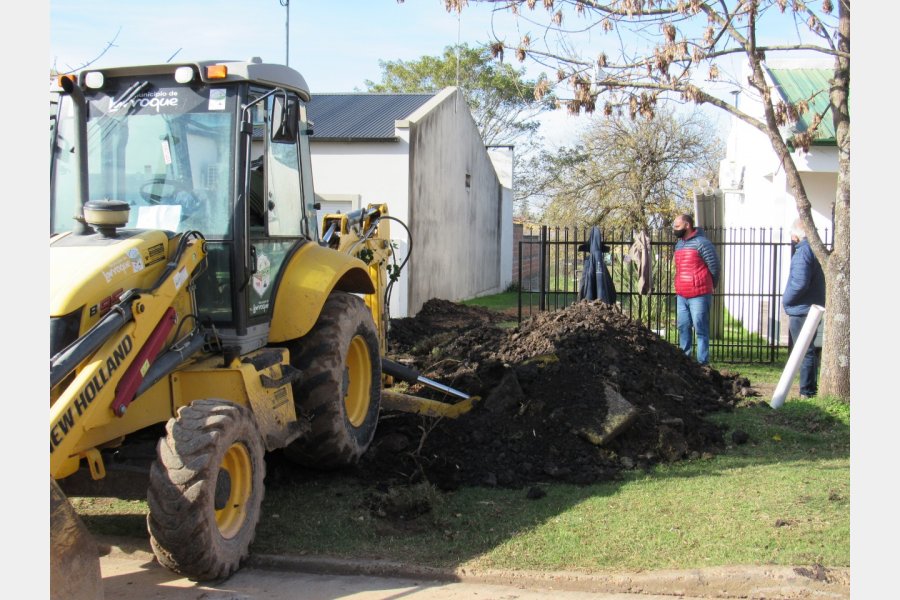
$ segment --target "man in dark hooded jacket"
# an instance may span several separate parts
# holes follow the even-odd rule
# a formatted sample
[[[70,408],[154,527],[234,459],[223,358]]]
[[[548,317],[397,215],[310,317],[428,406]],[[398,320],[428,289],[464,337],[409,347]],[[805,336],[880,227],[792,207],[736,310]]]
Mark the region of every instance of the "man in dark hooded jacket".
[[[694,228],[693,216],[684,214],[675,218],[673,225],[673,233],[678,240],[675,245],[674,257],[675,267],[675,286],[677,305],[677,325],[679,333],[679,345],[688,357],[692,355],[693,335],[696,331],[697,343],[697,360],[702,366],[709,363],[709,323],[712,293],[718,282],[720,269],[720,263],[714,247],[700,228]]]
[[[810,308],[813,304],[825,307],[825,280],[824,273],[807,240],[801,221],[797,219],[791,228],[791,238],[795,246],[791,261],[788,282],[783,294],[782,303],[785,311],[789,318],[789,326],[791,337],[796,344]],[[813,343],[810,343],[800,367],[800,398],[813,398],[817,392],[818,354]]]
[[[608,304],[616,304],[616,292],[615,287],[603,257],[603,252],[609,252],[609,247],[603,244],[602,237],[599,227],[594,226],[591,231],[587,245],[581,244],[578,250],[590,252],[583,262],[583,272],[579,292],[579,299],[593,300],[598,299]]]

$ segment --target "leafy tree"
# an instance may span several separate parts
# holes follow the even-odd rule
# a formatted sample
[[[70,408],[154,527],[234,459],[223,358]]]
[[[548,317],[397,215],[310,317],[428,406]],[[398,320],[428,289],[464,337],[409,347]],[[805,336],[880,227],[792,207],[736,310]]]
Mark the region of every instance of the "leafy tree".
[[[672,111],[660,110],[650,119],[633,119],[626,117],[594,118],[575,147],[562,149],[556,154],[544,153],[526,172],[530,187],[539,189],[551,199],[544,213],[545,220],[589,226],[595,224],[639,230],[670,225],[675,216],[690,209],[693,189],[698,179],[714,180],[719,161],[725,155],[722,143],[715,137],[713,128],[699,112],[680,117]]]
[[[551,108],[553,99],[548,96],[536,101],[534,94],[538,81],[525,79],[525,69],[516,70],[512,65],[495,63],[488,47],[474,48],[466,44],[447,46],[442,56],[427,56],[411,61],[378,61],[383,74],[380,82],[365,81],[368,92],[436,92],[448,86],[459,86],[471,110],[485,145],[510,144],[528,133],[534,133],[540,125],[534,118],[542,111]]]
[[[497,39],[492,51],[501,58],[505,50],[513,51],[519,60],[529,59],[557,67],[557,80],[566,82],[574,95],[567,103],[572,112],[593,111],[598,105],[608,115],[618,108],[632,115],[650,116],[655,112],[657,101],[672,98],[716,107],[751,125],[767,136],[785,174],[811,246],[826,274],[825,336],[820,393],[850,400],[850,132],[849,96],[850,80],[850,0],[541,0],[474,0],[498,5],[496,11],[512,13],[531,26],[539,22],[542,34],[508,42]],[[790,105],[784,102],[763,75],[766,57],[805,56],[811,54],[833,59],[833,74],[827,94],[829,101],[825,113],[812,115],[809,129],[786,137],[782,132],[808,110],[809,98]],[[833,122],[838,152],[838,184],[834,203],[833,244],[829,251],[814,227],[809,199],[794,159],[793,149],[806,150],[817,134],[819,124],[826,118]],[[710,83],[724,75],[722,65],[735,56],[748,63],[751,75],[745,80],[733,79],[733,88],[761,97],[764,113],[760,120],[710,92]],[[574,37],[589,33],[596,53],[588,59],[575,53]],[[775,33],[785,26],[797,34],[797,41],[786,43]],[[463,10],[468,0],[444,0],[447,10]],[[546,89],[539,81],[537,92]]]

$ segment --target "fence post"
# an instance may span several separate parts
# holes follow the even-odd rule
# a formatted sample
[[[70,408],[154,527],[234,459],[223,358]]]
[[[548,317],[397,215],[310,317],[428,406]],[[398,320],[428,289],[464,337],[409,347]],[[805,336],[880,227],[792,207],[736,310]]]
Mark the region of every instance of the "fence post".
[[[769,317],[772,331],[769,353],[769,362],[774,361],[777,348],[780,347],[780,308],[778,300],[780,296],[779,284],[781,276],[783,230],[779,230],[779,241],[778,245],[773,245],[773,253],[772,251],[773,262],[771,270],[772,274],[770,309]],[[770,229],[769,234],[770,242],[774,242],[774,232]],[[790,348],[790,338],[788,347]]]
[[[539,281],[539,310],[543,312],[548,308],[546,306],[547,274],[549,246],[548,241],[548,229],[546,225],[542,225],[540,231],[540,242],[539,246],[540,250],[539,265],[540,272]]]
[[[518,265],[518,288],[517,293],[518,315],[518,323],[521,324],[522,318],[522,306],[523,282],[523,261],[522,253],[524,241],[521,238],[518,243],[518,254],[519,258]]]

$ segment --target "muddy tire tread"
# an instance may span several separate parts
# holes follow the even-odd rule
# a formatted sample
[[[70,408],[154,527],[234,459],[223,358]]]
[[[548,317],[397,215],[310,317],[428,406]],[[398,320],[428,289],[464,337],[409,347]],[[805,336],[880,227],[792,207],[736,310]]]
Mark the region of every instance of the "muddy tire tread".
[[[374,436],[380,407],[381,389],[381,368],[377,331],[368,308],[359,297],[343,292],[331,292],[313,329],[304,337],[289,344],[292,365],[305,374],[293,388],[298,416],[310,419],[311,432],[285,449],[285,455],[295,462],[318,469],[335,469],[355,464],[366,450]],[[343,378],[344,360],[351,339],[358,334],[366,340],[372,362],[372,386],[369,410],[363,423],[357,428],[352,427],[347,419],[341,391]]]
[[[245,407],[219,400],[199,400],[178,410],[178,417],[168,420],[166,434],[158,443],[156,460],[151,467],[148,495],[149,512],[147,522],[152,549],[161,565],[197,581],[221,580],[236,571],[249,554],[249,547],[254,539],[264,493],[263,480],[265,474],[264,451],[252,413]],[[233,442],[241,442],[247,447],[253,470],[253,486],[246,519],[240,531],[231,539],[223,539],[216,524],[214,510],[215,481],[223,454]]]

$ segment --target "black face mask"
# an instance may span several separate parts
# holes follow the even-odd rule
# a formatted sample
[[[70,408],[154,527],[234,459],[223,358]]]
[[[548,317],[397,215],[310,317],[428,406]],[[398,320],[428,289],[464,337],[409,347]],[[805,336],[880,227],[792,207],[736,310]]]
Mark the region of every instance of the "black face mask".
[[[683,238],[686,234],[687,233],[686,229],[673,229],[673,233],[676,238]]]

